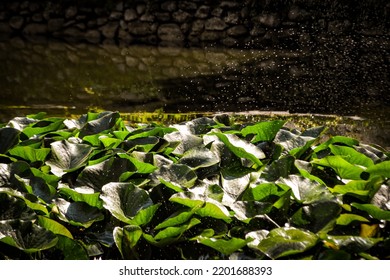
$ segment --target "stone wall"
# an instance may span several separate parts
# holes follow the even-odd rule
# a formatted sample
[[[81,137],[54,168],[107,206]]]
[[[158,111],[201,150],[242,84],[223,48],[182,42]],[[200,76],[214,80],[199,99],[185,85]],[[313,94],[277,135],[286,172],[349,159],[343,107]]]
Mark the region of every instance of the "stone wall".
[[[339,0],[334,1],[292,0],[169,0],[125,0],[117,1],[69,0],[55,1],[39,0],[15,1],[5,0],[0,3],[0,35],[5,36],[33,36],[40,35],[71,40],[82,40],[93,43],[100,43],[106,40],[126,43],[159,44],[186,46],[199,46],[211,44],[219,44],[230,47],[267,48],[309,48],[331,37],[350,36],[377,36],[384,37],[389,35],[390,5],[386,0],[347,1]],[[105,4],[97,5],[93,2]]]

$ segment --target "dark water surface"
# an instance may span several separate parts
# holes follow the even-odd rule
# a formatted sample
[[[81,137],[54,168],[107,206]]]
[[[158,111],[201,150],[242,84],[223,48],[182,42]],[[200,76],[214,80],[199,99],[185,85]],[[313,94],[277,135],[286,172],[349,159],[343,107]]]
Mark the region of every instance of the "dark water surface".
[[[166,47],[107,45],[92,45],[81,43],[69,43],[44,40],[15,38],[0,42],[0,122],[5,122],[13,117],[43,111],[59,115],[80,114],[92,109],[117,110],[124,113],[162,111],[171,113],[202,112],[271,111],[286,111],[290,113],[336,114],[342,116],[356,116],[376,121],[382,124],[388,122],[390,104],[389,79],[389,59],[388,46],[374,38],[356,41],[352,38],[327,44],[313,50],[246,50],[213,48],[193,49]]]

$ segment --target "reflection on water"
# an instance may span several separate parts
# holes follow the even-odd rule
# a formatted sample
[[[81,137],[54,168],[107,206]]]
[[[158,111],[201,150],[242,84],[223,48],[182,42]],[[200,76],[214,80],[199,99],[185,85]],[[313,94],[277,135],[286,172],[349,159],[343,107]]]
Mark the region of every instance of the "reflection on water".
[[[245,111],[255,110],[350,115],[384,119],[390,106],[389,89],[389,61],[388,46],[374,38],[365,41],[348,38],[340,42],[327,43],[315,51],[261,50],[246,50],[210,48],[204,49],[183,49],[143,46],[130,46],[74,44],[44,40],[36,41],[26,41],[19,38],[14,38],[8,41],[0,42],[0,94],[1,105],[0,121],[5,121],[14,116],[41,111],[63,113],[84,113],[87,109],[96,108],[129,112],[162,110],[166,112]]]

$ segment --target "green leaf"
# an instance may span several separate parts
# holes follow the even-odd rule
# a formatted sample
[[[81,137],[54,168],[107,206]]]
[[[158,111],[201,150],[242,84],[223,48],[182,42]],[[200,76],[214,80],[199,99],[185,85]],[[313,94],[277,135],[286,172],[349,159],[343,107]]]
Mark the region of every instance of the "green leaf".
[[[374,165],[374,163],[370,158],[350,147],[342,146],[330,145],[329,147],[331,151],[334,155],[338,155],[342,157],[348,162],[355,165],[367,167]]]
[[[20,204],[17,208],[24,209],[24,205],[25,204],[28,208],[31,208],[27,211],[33,210],[37,212],[37,213],[41,213],[46,215],[50,214],[46,206],[41,203],[35,196],[20,192],[10,188],[0,188],[0,197],[4,198],[7,196],[1,196],[2,194],[6,194],[10,197],[16,198],[18,202],[17,204],[21,202],[21,199],[24,203],[24,204]],[[3,211],[5,212],[3,213],[9,213],[7,212],[13,208],[11,206],[4,202],[0,205],[7,207],[5,209],[9,208],[8,209],[8,211]],[[1,206],[0,209],[1,211]]]
[[[260,160],[266,157],[262,150],[254,145],[241,139],[235,135],[232,134],[214,133],[227,147],[230,151],[234,153],[237,157],[242,158],[248,159],[259,166],[261,166],[264,164]]]
[[[195,207],[190,210],[191,211],[184,210],[177,212],[173,213],[172,215],[162,222],[155,227],[155,230],[163,229],[163,228],[176,226],[184,223],[188,221],[196,211],[198,209],[202,206],[200,204],[199,207]]]
[[[80,130],[79,137],[82,138],[85,136],[90,135],[97,134],[104,131],[111,129],[115,124],[119,118],[120,116],[118,112],[102,112],[96,116],[92,116],[91,113],[88,117],[93,120],[91,120],[87,121],[82,127]]]
[[[119,182],[122,175],[126,172],[135,172],[136,169],[133,163],[127,159],[111,157],[97,164],[86,166],[79,175],[76,182],[78,186],[86,186],[91,188],[95,190],[96,192],[100,192],[102,187],[106,184],[113,182]]]
[[[158,232],[154,237],[154,240],[160,240],[180,237],[183,233],[192,227],[202,222],[199,219],[193,218],[190,221],[180,226],[173,226],[167,227]]]
[[[385,178],[390,178],[390,161],[384,161],[369,167],[363,172],[370,174],[370,177],[375,176],[381,176]]]
[[[127,225],[122,228],[120,227],[115,227],[113,233],[115,243],[122,256],[123,259],[139,259],[139,255],[136,249],[136,247],[142,235],[142,230],[139,226],[133,225]]]
[[[242,200],[247,201],[267,201],[273,198],[279,198],[282,194],[286,193],[287,190],[283,189],[274,183],[261,183],[261,184],[247,188],[243,195]]]
[[[195,147],[185,152],[181,158],[178,163],[181,164],[186,165],[188,166],[194,170],[201,168],[209,167],[219,163],[219,160],[215,154],[215,153],[204,147]]]
[[[176,187],[173,189],[189,188],[193,187],[197,179],[196,173],[189,167],[185,165],[181,164],[171,164],[165,165],[160,167],[154,174],[161,182],[166,182],[171,184]],[[171,187],[170,184],[166,186]]]
[[[149,163],[147,163],[143,162],[132,156],[124,153],[120,153],[116,154],[121,158],[123,158],[127,159],[135,166],[136,170],[137,173],[146,174],[151,173],[157,169],[157,167]]]
[[[349,235],[341,236],[335,236],[327,235],[326,239],[324,239],[328,242],[332,243],[334,245],[331,247],[337,247],[335,248],[340,249],[353,253],[358,253],[366,251],[382,240],[381,238],[372,238],[356,236],[347,236]]]
[[[58,217],[63,221],[67,222],[72,225],[77,226],[81,226],[87,228],[91,226],[94,222],[100,221],[104,219],[103,213],[96,208],[89,205],[83,202],[69,202],[63,199],[57,198],[55,204],[58,209]]]
[[[94,190],[90,188],[86,187],[81,187],[71,188],[68,186],[64,184],[63,184],[59,186],[59,193],[67,196],[71,198],[73,201],[78,202],[84,202],[91,206],[100,209],[104,208],[103,207],[103,203],[101,199],[100,198],[100,193],[98,192],[94,192]]]
[[[61,251],[64,257],[64,260],[89,260],[88,254],[81,244],[77,241],[70,238],[66,236],[59,235],[58,236],[57,235],[58,241],[55,247],[57,249]]]
[[[316,201],[321,200],[331,200],[335,198],[333,194],[328,190],[326,186],[322,185],[315,181],[310,180],[304,177],[297,175],[290,175],[286,178],[281,178],[276,182],[278,185],[282,184],[290,188],[291,188],[293,194],[296,199],[300,202],[306,204],[310,204]]]
[[[49,230],[55,234],[65,236],[71,239],[73,239],[73,237],[71,233],[66,227],[54,220],[43,216],[38,216],[38,222],[40,226],[48,230]]]
[[[156,203],[144,209],[141,209],[134,217],[131,222],[131,224],[136,225],[142,226],[148,224],[153,218],[156,212],[161,205],[160,203]]]
[[[223,254],[228,256],[247,245],[248,241],[243,239],[239,238],[232,237],[227,239],[217,238],[212,237],[210,238],[205,237],[201,235],[195,238],[200,243],[207,246],[212,248]]]
[[[103,201],[103,207],[110,211],[113,216],[119,220],[129,224],[133,224],[132,220],[140,211],[154,205],[148,194],[145,190],[141,189],[130,183],[108,183],[102,187],[102,193],[100,197]]]
[[[32,163],[41,161],[42,162],[46,159],[47,155],[51,152],[50,148],[43,148],[37,149],[27,146],[16,146],[8,151],[8,152],[11,156],[20,158]]]
[[[308,231],[298,229],[294,228],[277,228],[270,231],[266,238],[262,239],[259,244],[258,247],[262,252],[272,259],[276,259],[287,256],[304,252],[315,246],[318,240],[318,236]]]
[[[55,234],[50,231],[38,226],[30,221],[15,221],[11,222],[5,223],[0,223],[0,241],[17,248],[27,253],[32,253],[48,249],[56,245],[58,238]]]
[[[197,210],[196,209],[196,213],[202,217],[208,217],[225,220],[225,221],[230,222],[230,216],[229,212],[226,207],[217,201],[214,200],[201,195],[196,194],[191,192],[183,192],[172,195],[169,200],[186,206],[190,208],[197,208],[201,205],[203,206]]]
[[[89,156],[93,149],[89,145],[83,144],[75,144],[71,143],[66,140],[58,141],[51,143],[52,158],[45,163],[51,167],[51,171],[56,175],[60,177],[64,174],[71,171],[82,167],[86,165]]]
[[[248,201],[237,201],[230,205],[230,207],[234,212],[237,219],[244,221],[248,221],[253,218],[257,217],[261,217],[265,214],[269,213],[271,211],[273,204],[270,202]]]
[[[359,215],[353,214],[341,214],[337,219],[336,223],[339,225],[343,225],[345,226],[357,221],[358,222],[363,222],[368,223],[369,221],[369,220]]]
[[[351,205],[356,208],[365,212],[366,212],[374,218],[379,220],[383,220],[390,221],[390,211],[383,210],[378,207],[378,206],[371,204],[361,204],[352,202]]]
[[[54,119],[49,119],[40,121],[35,123],[30,126],[25,127],[22,132],[29,138],[33,137],[34,136],[40,136],[48,133],[57,131],[58,130],[65,127],[63,123],[63,119],[59,118],[58,119],[52,118]]]
[[[364,169],[358,166],[352,164],[346,161],[343,157],[339,156],[328,156],[321,159],[314,159],[311,163],[315,164],[332,168],[341,178],[346,179],[356,180],[360,180],[360,176]]]
[[[262,141],[272,141],[275,137],[277,133],[282,127],[284,125],[285,121],[271,121],[267,122],[261,122],[253,125],[247,126],[241,130],[241,134],[245,137],[248,135],[253,134],[254,138],[252,139],[252,143],[254,143]]]
[[[299,132],[294,133],[290,131],[284,130],[286,129],[280,129],[274,139],[274,143],[281,145],[287,153],[297,158],[299,157],[311,147],[316,140],[316,138],[311,136],[309,133],[306,137],[304,133],[297,133]]]
[[[14,128],[8,127],[4,127],[6,128],[0,128],[0,154],[4,154],[11,148],[18,144],[19,140],[20,131]]]

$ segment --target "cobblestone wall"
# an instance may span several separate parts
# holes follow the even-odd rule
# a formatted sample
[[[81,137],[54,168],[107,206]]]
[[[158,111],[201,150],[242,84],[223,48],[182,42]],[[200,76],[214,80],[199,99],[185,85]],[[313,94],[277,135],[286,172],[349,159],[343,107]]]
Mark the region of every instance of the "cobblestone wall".
[[[163,44],[186,46],[197,46],[216,44],[232,47],[267,48],[271,47],[294,48],[310,48],[313,44],[322,43],[327,37],[354,36],[389,36],[389,24],[390,4],[385,0],[351,1],[273,0],[229,0],[225,1],[197,0],[130,0],[116,1],[112,0],[104,5],[80,4],[89,2],[68,0],[56,1],[33,0],[23,1],[4,1],[0,2],[0,33],[3,37],[19,35],[31,36],[40,35],[99,43],[106,40],[126,43]]]

